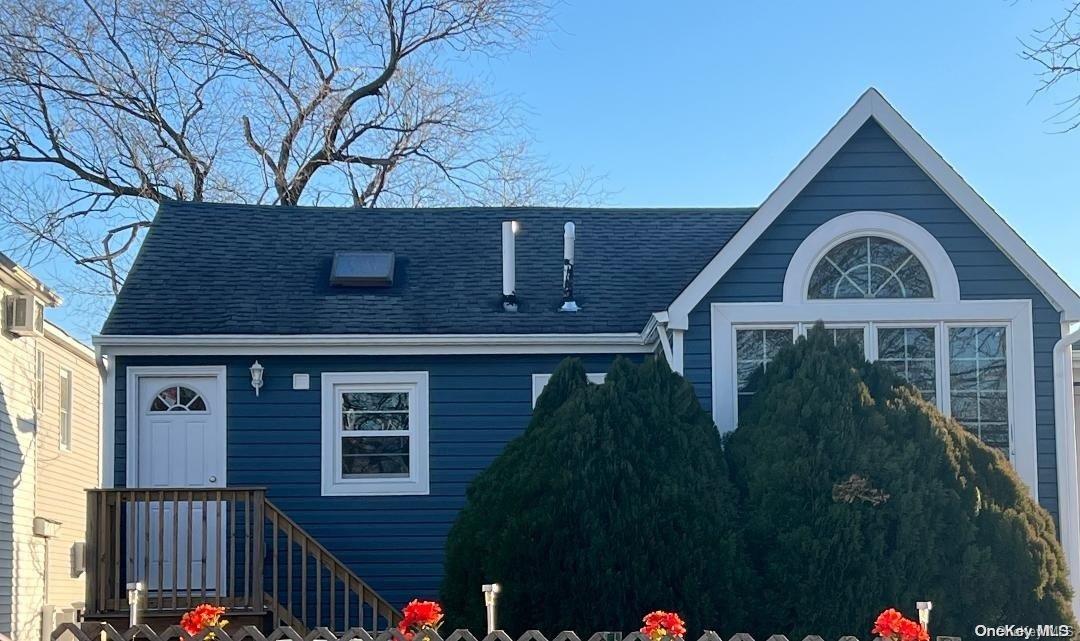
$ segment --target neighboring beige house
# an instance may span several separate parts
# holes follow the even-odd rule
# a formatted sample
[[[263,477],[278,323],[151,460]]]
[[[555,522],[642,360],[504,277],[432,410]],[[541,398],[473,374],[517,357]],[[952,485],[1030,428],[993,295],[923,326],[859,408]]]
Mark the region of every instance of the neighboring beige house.
[[[39,641],[56,620],[71,620],[84,599],[83,547],[86,509],[85,489],[99,485],[100,379],[92,350],[44,319],[44,310],[60,302],[56,294],[0,252],[0,291],[3,322],[0,332],[0,632],[17,641]]]

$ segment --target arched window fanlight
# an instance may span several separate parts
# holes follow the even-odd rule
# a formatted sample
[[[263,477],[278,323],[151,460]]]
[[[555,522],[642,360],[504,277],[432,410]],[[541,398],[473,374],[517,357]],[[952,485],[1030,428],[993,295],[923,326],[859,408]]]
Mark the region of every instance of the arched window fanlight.
[[[860,236],[840,243],[828,251],[815,267],[810,278],[807,295],[808,299],[866,299],[933,298],[933,288],[926,268],[908,248],[890,239],[877,236]]]
[[[150,412],[175,412],[206,411],[207,407],[204,399],[196,390],[180,385],[168,386],[159,392],[151,404]]]

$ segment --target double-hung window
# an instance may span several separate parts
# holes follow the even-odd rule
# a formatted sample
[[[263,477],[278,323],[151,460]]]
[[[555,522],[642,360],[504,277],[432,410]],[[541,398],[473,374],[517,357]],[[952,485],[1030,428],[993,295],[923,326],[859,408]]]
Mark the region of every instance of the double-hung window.
[[[428,434],[428,372],[378,372],[344,373],[335,372],[322,374],[322,495],[382,495],[427,494],[429,486]]]

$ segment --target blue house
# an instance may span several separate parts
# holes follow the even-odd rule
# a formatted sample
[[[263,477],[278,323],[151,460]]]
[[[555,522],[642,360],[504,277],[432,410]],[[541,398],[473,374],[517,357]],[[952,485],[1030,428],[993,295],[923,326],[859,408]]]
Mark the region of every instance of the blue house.
[[[438,596],[445,539],[471,479],[526,427],[537,395],[560,360],[577,355],[597,382],[617,356],[662,358],[691,381],[721,431],[733,430],[751,390],[747,376],[816,321],[864,347],[867,358],[888,362],[945,412],[1007,455],[1035,498],[1055,516],[1075,582],[1080,566],[1080,531],[1070,323],[1080,322],[1080,298],[875,90],[868,90],[757,209],[633,209],[491,208],[375,210],[163,203],[101,335],[94,340],[106,371],[104,463],[106,488],[91,494],[89,618],[127,616],[127,582],[142,581],[150,611],[169,614],[208,599],[240,612],[303,626],[385,625],[408,598]]]

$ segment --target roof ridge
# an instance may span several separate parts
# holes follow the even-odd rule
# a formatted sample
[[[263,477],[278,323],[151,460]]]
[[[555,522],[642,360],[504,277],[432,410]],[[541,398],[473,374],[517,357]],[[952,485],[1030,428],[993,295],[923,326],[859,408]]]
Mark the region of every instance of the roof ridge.
[[[371,212],[402,213],[472,213],[477,214],[507,212],[538,213],[556,212],[577,213],[647,213],[651,214],[668,212],[673,213],[748,213],[756,210],[757,206],[700,207],[690,206],[685,207],[627,206],[582,207],[578,206],[567,207],[561,206],[468,206],[410,207],[370,207],[303,205],[279,205],[219,202],[165,201],[159,205],[159,210],[191,209],[240,210],[273,212],[296,211],[355,213]]]

